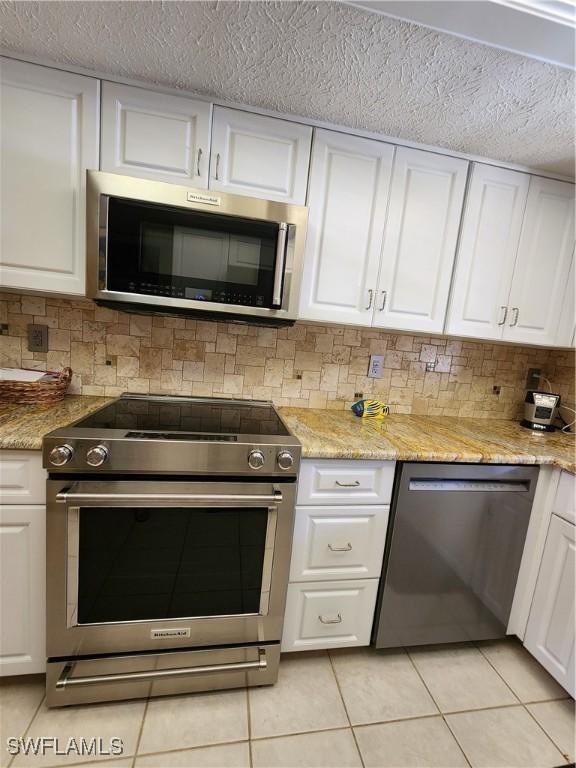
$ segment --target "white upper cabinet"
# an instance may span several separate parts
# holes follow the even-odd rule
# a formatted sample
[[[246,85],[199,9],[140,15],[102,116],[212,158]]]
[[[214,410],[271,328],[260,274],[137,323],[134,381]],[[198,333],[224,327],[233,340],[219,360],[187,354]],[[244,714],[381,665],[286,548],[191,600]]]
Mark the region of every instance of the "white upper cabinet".
[[[203,188],[208,187],[211,103],[179,96],[154,92],[146,89],[107,82],[102,83],[102,133],[101,170]]]
[[[0,158],[1,170],[1,218],[0,277],[3,285],[15,288],[78,294],[85,293],[85,185],[86,169],[98,169],[98,80],[9,59],[3,59],[1,71],[1,101],[2,123]]]
[[[555,343],[559,346],[572,347],[576,346],[576,319],[575,296],[575,282],[576,278],[575,271],[575,260],[573,255],[569,274],[562,303],[561,315]]]
[[[495,339],[501,339],[508,312],[508,298],[530,181],[529,175],[483,164],[474,164],[468,191],[459,244],[446,329],[449,334]]]
[[[289,121],[216,106],[213,117],[210,180],[210,189],[300,205],[305,205],[312,134],[312,127]]]
[[[374,317],[374,326],[438,333],[443,330],[460,220],[468,166],[468,161],[424,151],[400,147],[396,151],[382,259]]]
[[[300,318],[371,326],[394,152],[394,147],[381,142],[325,130],[316,130],[313,149],[308,203],[309,215],[301,295]]]
[[[562,305],[574,248],[574,188],[572,184],[532,176],[509,298],[509,313],[503,336],[505,340],[532,344],[553,345],[556,341]]]

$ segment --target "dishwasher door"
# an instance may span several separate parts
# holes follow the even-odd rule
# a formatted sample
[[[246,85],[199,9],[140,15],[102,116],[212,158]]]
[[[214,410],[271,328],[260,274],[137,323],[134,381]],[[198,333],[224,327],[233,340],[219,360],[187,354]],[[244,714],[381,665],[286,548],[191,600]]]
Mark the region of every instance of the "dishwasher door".
[[[498,638],[505,636],[533,500],[539,468],[526,466],[404,463],[395,489],[378,612],[374,630],[375,646],[380,648]]]

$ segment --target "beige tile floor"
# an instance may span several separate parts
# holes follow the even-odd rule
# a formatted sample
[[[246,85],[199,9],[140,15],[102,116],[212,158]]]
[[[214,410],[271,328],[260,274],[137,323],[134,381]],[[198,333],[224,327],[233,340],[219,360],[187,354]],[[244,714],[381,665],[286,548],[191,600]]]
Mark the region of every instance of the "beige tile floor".
[[[43,677],[9,678],[0,682],[1,767],[77,765],[79,758],[8,756],[4,740],[10,736],[47,736],[121,738],[125,748],[122,758],[88,758],[83,761],[106,768],[305,768],[452,768],[471,766],[475,768],[554,768],[574,761],[575,703],[516,640],[378,652],[370,648],[283,655],[277,686],[254,689],[168,697],[159,699],[47,710],[44,702]]]

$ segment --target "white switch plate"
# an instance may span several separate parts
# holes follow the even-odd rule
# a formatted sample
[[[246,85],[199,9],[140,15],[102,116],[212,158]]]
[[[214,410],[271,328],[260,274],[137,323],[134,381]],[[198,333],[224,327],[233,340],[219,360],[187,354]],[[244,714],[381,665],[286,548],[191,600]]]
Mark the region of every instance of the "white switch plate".
[[[370,357],[368,373],[367,376],[371,378],[382,378],[383,374],[384,362],[384,355],[371,355]]]

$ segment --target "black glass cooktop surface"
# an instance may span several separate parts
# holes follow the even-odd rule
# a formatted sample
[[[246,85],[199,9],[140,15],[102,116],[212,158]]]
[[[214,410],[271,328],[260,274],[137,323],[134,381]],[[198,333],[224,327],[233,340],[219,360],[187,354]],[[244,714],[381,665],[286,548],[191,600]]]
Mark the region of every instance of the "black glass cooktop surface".
[[[212,436],[242,434],[283,436],[289,433],[272,406],[267,404],[257,405],[248,401],[182,400],[123,397],[75,424],[79,428],[102,429],[125,429],[134,432],[133,437],[146,438],[146,432],[160,432],[168,435],[176,433],[187,433],[184,438],[194,439],[194,434],[201,433],[208,434]]]

